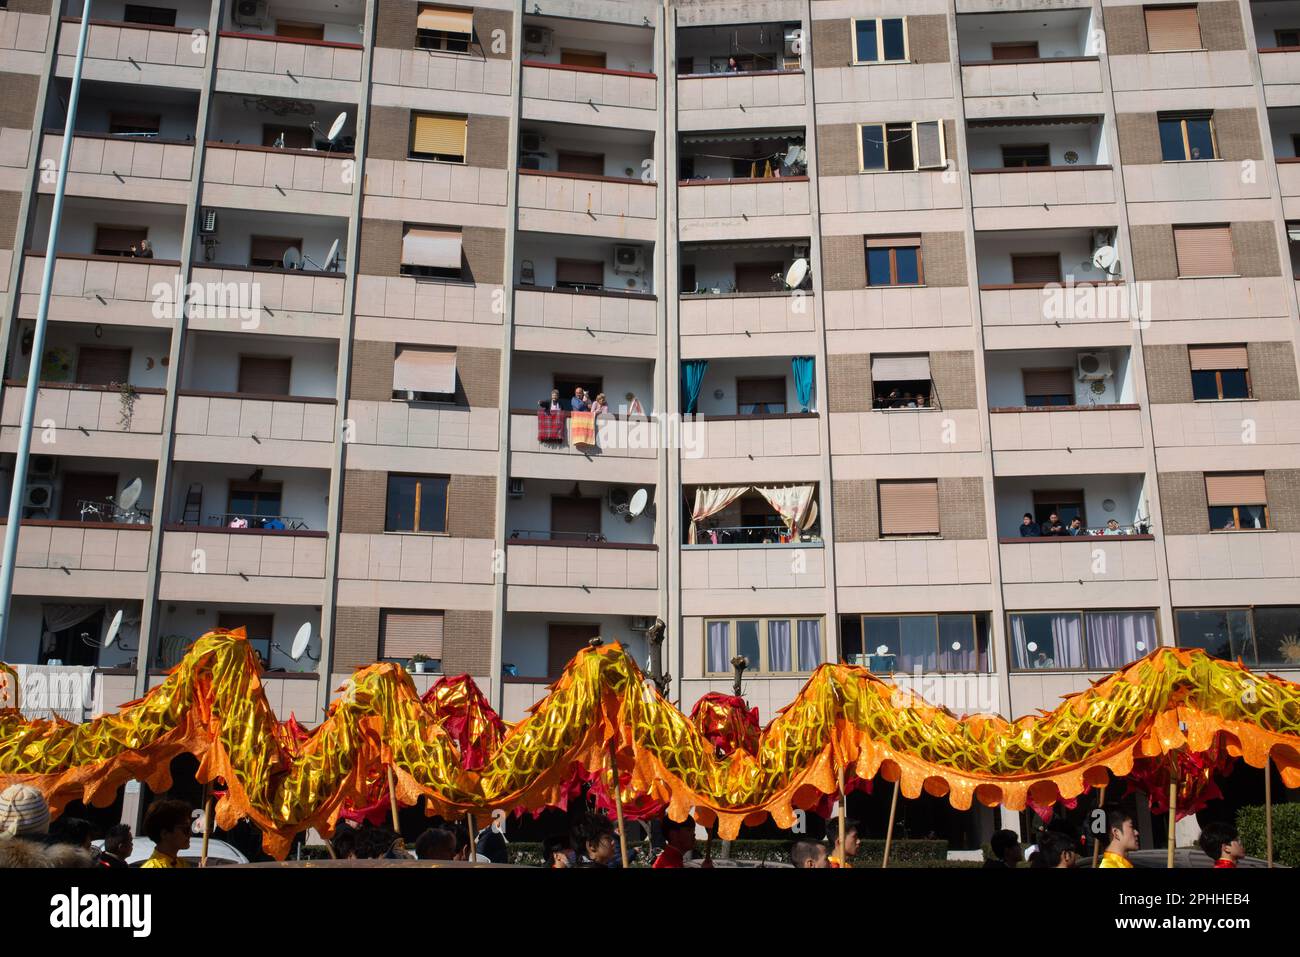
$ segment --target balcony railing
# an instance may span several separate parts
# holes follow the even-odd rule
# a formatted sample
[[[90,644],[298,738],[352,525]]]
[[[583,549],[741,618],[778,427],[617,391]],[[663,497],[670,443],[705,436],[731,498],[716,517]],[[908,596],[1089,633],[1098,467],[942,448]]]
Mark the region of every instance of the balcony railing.
[[[1091,406],[1002,407],[990,409],[991,437],[994,451],[1019,451],[1023,450],[1140,448],[1143,444],[1139,407],[1136,403]]]
[[[39,388],[35,415],[37,423],[51,419],[56,428],[65,430],[156,435],[160,433],[165,399],[165,390],[145,387],[129,387],[134,399],[124,400],[122,390],[108,386],[42,382]],[[5,380],[3,425],[17,427],[20,423],[20,414],[26,388],[25,382],[18,380]],[[129,401],[129,415],[126,405]]]
[[[747,337],[757,333],[811,332],[814,327],[810,292],[801,292],[797,296],[790,291],[747,293],[686,293],[681,295],[679,314],[681,336],[686,337],[721,335]],[[698,355],[715,356],[717,352],[705,352]]]
[[[805,104],[805,79],[803,70],[740,73],[681,75],[676,79],[678,119],[681,129],[726,128],[729,124],[719,120],[728,119],[731,125],[750,127],[758,125],[773,125],[772,110],[784,107],[797,107]]]
[[[203,461],[237,460],[240,456],[256,456],[260,465],[282,464],[303,467],[329,467],[330,448],[335,436],[336,401],[332,398],[256,395],[182,390],[178,400],[175,429],[178,439],[175,456],[180,460]],[[256,447],[245,446],[244,442],[253,442]]]
[[[163,526],[160,597],[176,600],[227,601],[235,594],[242,600],[319,605],[323,599],[327,532],[203,527],[176,524]]]
[[[84,570],[145,573],[147,565],[151,529],[149,525],[102,522],[72,522],[55,520],[23,519],[19,535],[17,569]],[[74,577],[67,582],[72,594],[90,595],[85,589],[91,588],[95,597],[123,597],[114,587],[124,584],[124,579],[107,578],[98,581],[90,577]],[[143,588],[143,578],[137,583]],[[58,578],[52,584],[61,584]]]
[[[209,43],[195,43],[194,28],[141,24],[104,20],[91,20],[86,51],[86,75],[91,78],[118,79],[113,70],[103,70],[96,61],[115,61],[131,65],[135,70],[151,73],[157,69],[156,81],[193,88],[201,84]],[[76,55],[80,17],[62,17],[64,27],[59,31],[58,54],[69,62],[59,64],[59,73],[71,72],[71,61]]]
[[[160,285],[171,292],[179,280],[179,261],[159,259],[141,259],[61,253],[56,258],[49,317],[60,321],[171,328],[179,318],[179,310],[158,309],[159,300],[154,293]],[[36,318],[44,255],[29,252],[24,265],[19,306],[20,318]]]
[[[1094,535],[1060,538],[999,538],[1000,563],[1003,583],[1010,585],[1145,582],[1157,579],[1155,540],[1151,534],[1117,535]]]
[[[657,102],[657,76],[652,73],[574,66],[525,60],[522,67],[522,87],[524,100],[543,101],[580,105],[583,109],[557,111],[553,117],[550,111],[545,111],[548,118],[603,124],[599,106],[620,107],[644,113],[643,124],[653,123]],[[537,113],[526,106],[526,113]]]
[[[617,607],[621,614],[654,615],[658,601],[658,551],[656,545],[608,542],[543,541],[507,540],[507,584],[509,605],[515,611],[572,612],[595,613]]]
[[[654,222],[656,216],[657,184],[629,178],[586,175],[549,171],[521,170],[519,174],[520,228],[574,234],[594,234],[633,239],[651,240],[655,237]]]
[[[517,285],[515,289],[514,318],[516,326],[530,326],[570,330],[591,330],[601,332],[654,336],[656,330],[656,298],[653,294],[631,293],[621,290],[601,290],[593,291]]]
[[[203,172],[204,202],[211,205],[269,209],[293,209],[305,199],[312,199],[316,205],[312,211],[325,215],[348,215],[350,197],[354,189],[351,173],[355,158],[351,153],[279,148],[208,141]]]
[[[972,105],[969,101],[974,98],[993,98],[985,109],[982,103],[976,112],[980,115],[1002,114],[1007,106],[997,103],[997,98],[1020,96],[1029,97],[1029,102],[1017,102],[1016,108],[1036,112],[1055,109],[1058,104],[1046,99],[1039,105],[1039,99],[1074,94],[1100,94],[1102,90],[1099,59],[1093,55],[1029,60],[967,61],[962,62],[962,82],[964,94],[968,101],[968,113]]]
[[[1139,288],[1119,280],[1102,282],[1076,281],[1070,286],[1060,283],[1013,283],[980,285],[981,314],[984,326],[1056,326],[1068,323],[1117,322],[1135,322],[1139,317],[1138,309],[1143,303]],[[1073,309],[1074,300],[1081,295],[1088,295],[1095,301],[1089,309]]]
[[[972,170],[972,200],[975,207],[1033,207],[1113,203],[1115,199],[1113,171],[1111,165],[1081,165],[1071,166],[996,168]]]
[[[363,46],[358,44],[221,31],[217,63],[218,71],[288,78],[295,85],[300,77],[310,80],[356,83],[361,77]]]
[[[701,180],[679,180],[678,202],[680,220],[694,222],[696,230],[686,229],[681,239],[723,238],[704,234],[700,228],[706,226],[708,220],[749,219],[757,220],[781,216],[806,216],[810,211],[810,189],[808,177],[802,176],[751,179]],[[762,223],[747,223],[747,230],[735,225],[738,235],[768,235]],[[790,232],[805,233],[806,227],[792,226]]]
[[[193,142],[78,132],[74,134],[69,166],[69,194],[160,202],[186,202],[193,170],[194,146]],[[42,136],[41,163],[56,166],[63,140],[62,130],[46,130]],[[55,184],[41,179],[40,191],[53,193]]]

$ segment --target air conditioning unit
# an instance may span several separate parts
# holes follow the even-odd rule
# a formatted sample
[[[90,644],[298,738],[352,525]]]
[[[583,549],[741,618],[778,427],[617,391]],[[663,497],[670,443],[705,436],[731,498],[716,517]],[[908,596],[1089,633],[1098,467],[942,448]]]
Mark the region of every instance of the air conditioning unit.
[[[521,498],[524,494],[524,479],[513,477],[508,480],[508,496],[512,498]]]
[[[52,484],[44,482],[26,484],[23,501],[24,508],[37,509],[50,509],[53,500],[54,488]]]
[[[523,132],[521,135],[521,151],[528,153],[536,153],[542,151],[542,146],[543,138],[539,133],[533,132]]]
[[[1109,377],[1113,374],[1110,354],[1106,352],[1082,352],[1077,354],[1077,365],[1078,377],[1080,381],[1101,380]]]
[[[629,628],[634,631],[646,631],[654,625],[654,618],[643,616],[634,616],[629,618]]]
[[[614,273],[624,275],[641,275],[645,269],[645,259],[644,248],[639,246],[617,245],[614,248]]]
[[[236,26],[246,28],[250,27],[265,28],[268,22],[268,5],[266,0],[236,0],[232,13],[232,19]]]
[[[29,457],[28,480],[53,479],[57,473],[57,458],[52,455],[39,454]]]
[[[553,32],[550,28],[538,26],[525,26],[523,36],[523,49],[525,53],[549,54],[552,44]]]
[[[607,507],[613,513],[617,514],[626,512],[632,495],[626,487],[615,486],[610,488],[607,495]]]
[[[198,230],[200,234],[214,234],[217,229],[217,209],[209,207],[202,207],[198,219]]]

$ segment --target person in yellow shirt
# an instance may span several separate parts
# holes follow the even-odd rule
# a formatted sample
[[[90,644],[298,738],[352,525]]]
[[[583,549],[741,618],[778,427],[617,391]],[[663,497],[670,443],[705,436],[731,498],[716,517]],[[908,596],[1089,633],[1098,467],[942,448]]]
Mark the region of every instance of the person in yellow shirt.
[[[189,847],[192,830],[192,810],[188,804],[180,800],[165,799],[154,802],[145,814],[143,831],[155,845],[153,853],[140,867],[145,868],[189,868],[191,864],[179,858],[179,852]]]
[[[842,847],[839,837],[839,825],[837,819],[832,819],[829,823],[830,832],[828,836],[832,842],[827,858],[828,866],[832,868],[852,868],[852,860],[857,855],[860,845],[857,822],[850,819],[845,822],[844,839]]]
[[[1098,866],[1104,868],[1131,869],[1133,865],[1128,856],[1130,852],[1138,849],[1140,836],[1135,824],[1133,815],[1126,811],[1118,809],[1113,809],[1107,813],[1107,830],[1109,837],[1109,842]]]

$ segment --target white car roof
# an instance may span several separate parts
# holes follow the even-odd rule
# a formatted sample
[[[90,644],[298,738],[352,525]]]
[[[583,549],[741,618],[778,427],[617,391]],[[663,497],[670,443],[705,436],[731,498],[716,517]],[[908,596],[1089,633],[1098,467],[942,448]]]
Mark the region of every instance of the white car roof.
[[[232,844],[216,839],[210,839],[208,849],[209,861],[216,860],[223,863],[249,863],[248,858]],[[127,861],[128,865],[140,863],[152,856],[155,846],[152,840],[144,836],[133,836],[132,852]],[[196,836],[191,838],[189,847],[181,851],[179,856],[188,860],[200,860],[202,856],[202,836]],[[104,841],[98,840],[91,843],[97,849],[102,849]]]

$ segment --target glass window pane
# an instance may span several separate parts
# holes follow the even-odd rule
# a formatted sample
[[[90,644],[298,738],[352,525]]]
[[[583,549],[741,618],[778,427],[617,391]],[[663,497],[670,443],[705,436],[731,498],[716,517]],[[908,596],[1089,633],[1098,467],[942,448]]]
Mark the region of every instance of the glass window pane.
[[[791,622],[787,619],[773,619],[768,621],[767,638],[768,647],[767,670],[774,672],[787,672],[792,671],[791,643]]]
[[[1178,161],[1186,158],[1183,141],[1181,120],[1159,120],[1159,130],[1162,152],[1162,158],[1167,161]]]
[[[938,615],[939,649],[939,668],[944,671],[978,671],[980,658],[973,615]]]
[[[868,284],[872,286],[882,286],[891,284],[891,279],[889,249],[883,248],[872,248],[867,250]]]
[[[895,249],[895,253],[898,284],[917,284],[920,280],[918,264],[918,248],[912,247]]]
[[[1254,615],[1256,654],[1258,666],[1295,668],[1300,667],[1300,607],[1255,608]]]
[[[406,476],[389,476],[388,485],[386,519],[385,527],[387,531],[414,531],[415,513],[415,478]]]
[[[920,671],[925,672],[935,671],[938,667],[937,650],[936,616],[925,616],[908,616],[900,618],[900,640],[901,652],[897,666],[897,671],[910,672]]]
[[[1209,119],[1186,120],[1188,142],[1191,152],[1190,159],[1210,160],[1215,158],[1214,151],[1214,146]]]
[[[1211,530],[1233,529],[1237,527],[1233,508],[1229,506],[1209,506],[1209,512],[1210,526]]]
[[[713,673],[725,673],[730,670],[730,621],[713,621],[708,623],[707,644],[707,654],[708,672]]]
[[[1249,398],[1249,389],[1247,379],[1247,371],[1242,369],[1224,370],[1220,372],[1224,399],[1240,399]]]
[[[743,620],[736,623],[737,629],[736,652],[748,659],[750,669],[757,671],[762,668],[762,659],[760,655],[759,622],[755,620]]]
[[[873,20],[862,20],[857,23],[856,39],[857,47],[857,60],[863,62],[873,62],[877,60],[878,47],[877,34],[877,22]]]
[[[1227,660],[1235,660],[1240,656],[1249,667],[1257,664],[1250,641],[1250,625],[1246,609],[1218,609],[1214,610],[1183,610],[1176,613],[1178,643],[1180,647],[1204,649],[1211,656]]]
[[[1245,505],[1237,507],[1240,521],[1240,527],[1244,528],[1261,529],[1268,527],[1265,512],[1265,505]]]
[[[1117,611],[1090,613],[1086,615],[1087,663],[1089,668],[1100,670],[1115,670],[1149,654],[1156,646],[1155,616],[1150,612]]]
[[[820,620],[803,620],[798,622],[797,629],[799,671],[812,671],[822,663],[822,647],[820,629]]]
[[[1217,400],[1219,397],[1217,376],[1215,370],[1193,370],[1191,374],[1192,379],[1193,397],[1198,400]]]
[[[429,532],[444,532],[446,524],[446,506],[447,480],[440,478],[426,478],[420,480],[421,494],[419,530]]]
[[[884,53],[884,59],[888,61],[893,60],[901,60],[905,58],[904,20],[900,18],[882,20]]]
[[[888,124],[886,128],[886,146],[888,157],[888,169],[892,171],[906,171],[915,169],[911,124]]]
[[[871,671],[878,673],[888,673],[896,669],[896,665],[900,651],[899,636],[899,619],[895,617],[869,617],[864,619],[864,641],[867,664]]]
[[[1079,613],[1015,613],[1010,616],[1012,653],[1014,666],[1019,669],[1058,669],[1083,667]]]
[[[884,127],[879,125],[864,125],[861,129],[862,149],[863,170],[880,170],[885,168]]]

